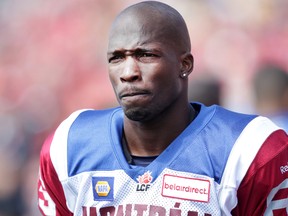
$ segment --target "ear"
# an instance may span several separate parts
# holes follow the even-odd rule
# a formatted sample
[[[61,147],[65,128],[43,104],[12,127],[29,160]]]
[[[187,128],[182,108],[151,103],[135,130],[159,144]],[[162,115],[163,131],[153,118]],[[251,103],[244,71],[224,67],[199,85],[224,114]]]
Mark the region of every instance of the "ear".
[[[194,59],[192,54],[190,53],[186,53],[181,56],[181,66],[180,77],[183,78],[187,78],[189,74],[193,71],[194,63]]]

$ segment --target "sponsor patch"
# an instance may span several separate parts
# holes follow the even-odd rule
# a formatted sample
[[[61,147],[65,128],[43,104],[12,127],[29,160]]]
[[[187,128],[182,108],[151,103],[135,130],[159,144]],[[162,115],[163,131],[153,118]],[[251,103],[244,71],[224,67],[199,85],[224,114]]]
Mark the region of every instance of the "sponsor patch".
[[[161,195],[165,197],[177,198],[185,200],[197,201],[202,202],[209,202],[210,192],[210,182],[211,181],[198,178],[192,178],[177,176],[165,174],[163,178],[162,191]]]
[[[94,201],[112,201],[114,198],[114,177],[92,177],[92,181],[93,193]]]

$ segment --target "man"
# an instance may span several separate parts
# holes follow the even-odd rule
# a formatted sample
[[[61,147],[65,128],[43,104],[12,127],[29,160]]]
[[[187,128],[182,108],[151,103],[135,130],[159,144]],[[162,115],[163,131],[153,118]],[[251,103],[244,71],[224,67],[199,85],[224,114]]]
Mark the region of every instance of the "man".
[[[276,124],[281,127],[288,132],[288,73],[285,69],[280,66],[276,64],[264,64],[257,70],[253,80],[253,88],[255,95],[255,107],[257,112],[263,115],[267,116]]]
[[[85,110],[75,112],[59,126],[53,136],[49,137],[43,147],[40,160],[39,195],[39,206],[43,215],[162,215],[264,215],[282,215],[287,213],[288,162],[288,135],[266,118],[234,113],[217,106],[206,107],[198,103],[188,103],[188,76],[193,68],[193,58],[190,51],[190,41],[186,25],[182,17],[176,10],[165,4],[153,1],[147,1],[130,6],[118,15],[112,26],[109,40],[108,53],[109,76],[119,103],[120,107],[103,110]]]

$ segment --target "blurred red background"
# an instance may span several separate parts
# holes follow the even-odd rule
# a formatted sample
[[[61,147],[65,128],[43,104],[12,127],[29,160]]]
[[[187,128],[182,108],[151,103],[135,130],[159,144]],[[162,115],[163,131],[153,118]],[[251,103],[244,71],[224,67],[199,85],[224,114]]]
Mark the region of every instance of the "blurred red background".
[[[0,216],[23,215],[38,215],[36,194],[39,150],[47,134],[54,130],[57,125],[73,111],[84,108],[92,108],[99,109],[117,105],[107,74],[106,55],[107,39],[111,22],[117,13],[125,7],[133,3],[140,2],[135,0],[104,0],[63,0],[59,1],[31,0],[20,1],[12,0],[1,0],[0,5],[0,169]],[[232,110],[250,113],[255,111],[253,105],[253,93],[251,87],[251,80],[257,67],[265,62],[272,61],[280,64],[288,70],[288,2],[284,0],[229,1],[219,0],[204,0],[200,1],[184,0],[178,1],[162,0],[178,10],[187,22],[191,37],[192,45],[192,50],[195,60],[194,72],[190,76],[191,80],[207,77],[213,77],[220,81],[222,86],[221,97],[222,105]]]

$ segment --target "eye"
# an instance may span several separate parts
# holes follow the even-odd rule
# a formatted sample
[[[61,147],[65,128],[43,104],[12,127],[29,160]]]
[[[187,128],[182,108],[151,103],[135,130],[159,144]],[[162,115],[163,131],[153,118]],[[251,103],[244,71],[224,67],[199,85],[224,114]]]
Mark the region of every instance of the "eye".
[[[158,58],[158,56],[151,52],[139,52],[135,53],[136,58],[140,61],[143,62],[152,62],[157,56]]]
[[[144,57],[152,57],[156,56],[152,53],[148,53],[144,52],[142,53],[138,53],[135,55],[139,58]]]
[[[116,54],[112,56],[108,59],[109,64],[110,63],[117,63],[124,59],[124,55],[118,54]]]

